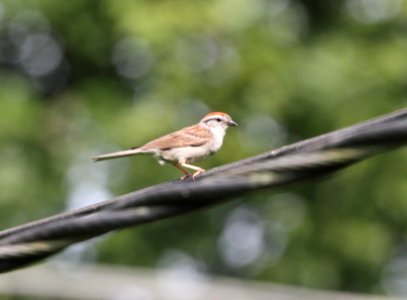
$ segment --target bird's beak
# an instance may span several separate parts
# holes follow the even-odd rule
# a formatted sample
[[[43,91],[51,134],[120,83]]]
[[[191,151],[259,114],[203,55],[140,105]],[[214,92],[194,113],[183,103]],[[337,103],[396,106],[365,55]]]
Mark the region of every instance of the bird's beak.
[[[238,126],[238,125],[235,121],[231,120],[230,120],[225,123],[229,126]]]

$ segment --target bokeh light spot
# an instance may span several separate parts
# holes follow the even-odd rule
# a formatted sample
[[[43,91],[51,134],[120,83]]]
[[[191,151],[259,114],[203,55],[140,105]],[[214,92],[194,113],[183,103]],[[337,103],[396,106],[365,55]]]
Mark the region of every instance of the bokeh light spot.
[[[220,252],[225,262],[232,268],[239,268],[247,266],[254,262],[262,253],[264,249],[264,225],[259,216],[254,212],[246,208],[241,207],[234,210],[230,213],[227,219],[226,224],[219,240],[219,246]]]
[[[346,3],[346,7],[352,17],[356,20],[363,23],[372,23],[384,21],[388,20],[394,17],[400,13],[402,7],[403,1],[401,0],[348,0]]]
[[[154,57],[152,51],[146,41],[141,39],[133,38],[126,38],[121,40],[115,45],[112,56],[112,60],[115,67],[118,73],[125,78],[133,80],[139,78],[143,76],[150,71],[154,63]]]
[[[55,70],[62,61],[62,50],[56,40],[49,35],[44,33],[35,33],[27,37],[22,44],[20,50],[20,62],[26,73],[34,77],[43,76],[48,74]]]

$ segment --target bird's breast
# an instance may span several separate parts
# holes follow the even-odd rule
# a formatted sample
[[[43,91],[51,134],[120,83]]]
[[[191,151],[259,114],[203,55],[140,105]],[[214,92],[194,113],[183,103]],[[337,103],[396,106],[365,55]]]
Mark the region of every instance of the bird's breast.
[[[219,127],[217,128],[211,128],[211,131],[213,136],[212,140],[209,144],[209,151],[213,154],[218,151],[221,147],[222,146],[225,133],[225,131],[223,128]]]

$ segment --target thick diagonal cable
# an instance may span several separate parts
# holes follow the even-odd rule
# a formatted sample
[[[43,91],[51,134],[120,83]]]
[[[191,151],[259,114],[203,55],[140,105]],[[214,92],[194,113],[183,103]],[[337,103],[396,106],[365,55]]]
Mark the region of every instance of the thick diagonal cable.
[[[63,214],[0,232],[0,271],[5,272],[28,264],[51,255],[76,242],[88,239],[118,229],[158,220],[185,213],[222,202],[235,196],[261,189],[282,187],[292,183],[313,179],[336,171],[375,154],[395,148],[407,143],[407,111],[404,110],[393,114],[312,139],[281,148],[256,157],[247,159],[212,170],[195,182],[173,182],[161,184],[144,189],[77,211]]]

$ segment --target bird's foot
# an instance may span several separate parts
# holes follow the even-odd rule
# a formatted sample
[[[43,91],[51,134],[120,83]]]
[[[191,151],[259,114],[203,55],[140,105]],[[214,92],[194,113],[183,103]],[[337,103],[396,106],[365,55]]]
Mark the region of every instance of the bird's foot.
[[[205,170],[204,169],[200,169],[198,170],[192,174],[192,178],[194,182],[195,181],[195,177],[205,172]]]
[[[189,174],[186,174],[179,179],[182,181],[183,181],[187,179],[191,176],[192,176],[194,175],[187,173]]]

